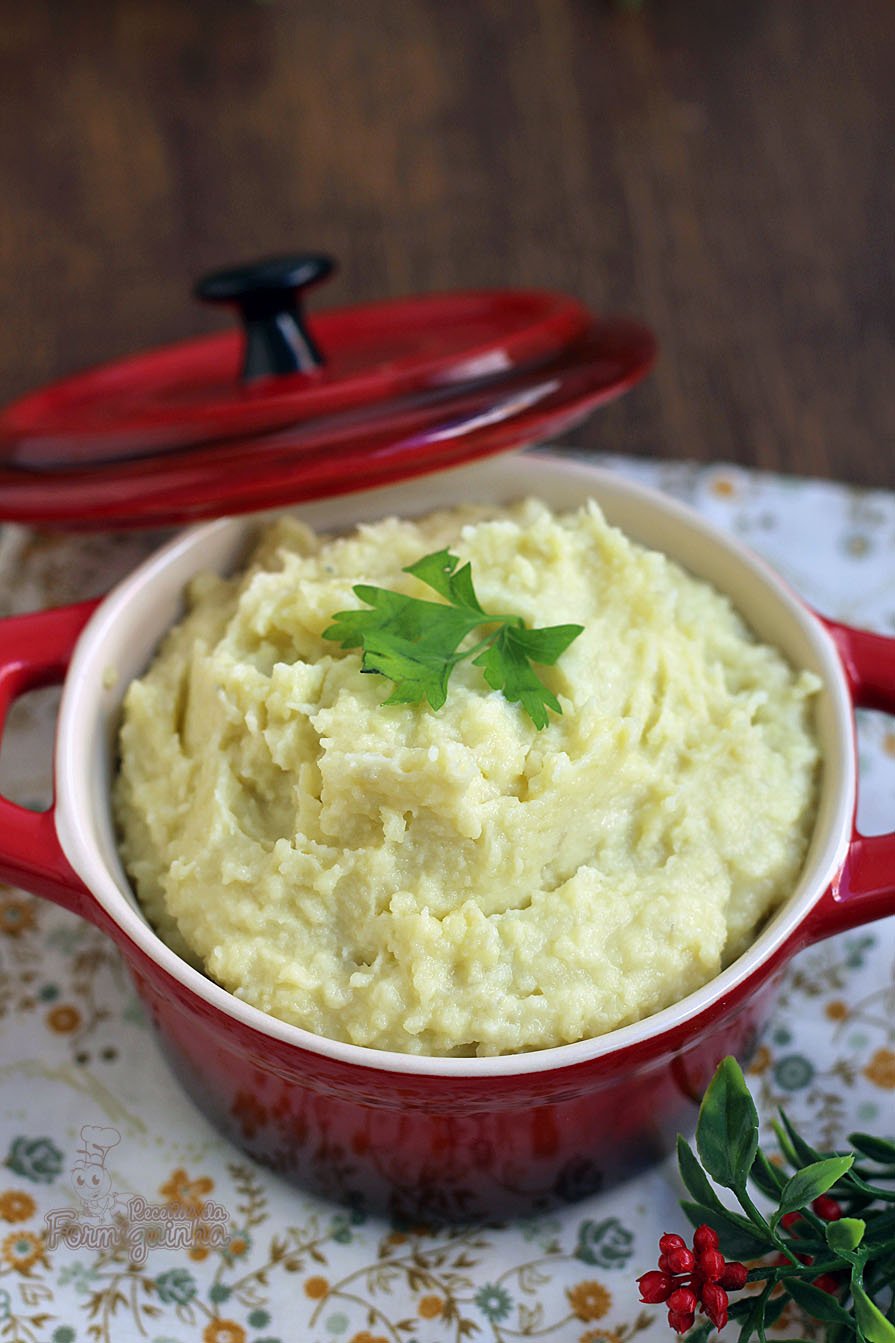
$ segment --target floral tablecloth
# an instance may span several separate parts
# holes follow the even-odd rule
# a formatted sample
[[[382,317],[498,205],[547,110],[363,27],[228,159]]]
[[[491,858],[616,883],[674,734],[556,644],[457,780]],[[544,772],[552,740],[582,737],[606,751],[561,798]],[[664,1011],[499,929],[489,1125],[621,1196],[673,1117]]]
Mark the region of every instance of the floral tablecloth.
[[[157,1050],[115,948],[91,927],[12,889],[0,890],[0,1340],[34,1343],[377,1343],[444,1343],[464,1339],[503,1343],[526,1337],[558,1343],[624,1343],[631,1338],[669,1339],[663,1310],[639,1305],[634,1276],[654,1265],[659,1232],[684,1227],[672,1163],[557,1215],[482,1229],[399,1226],[338,1208],[299,1192],[248,1161],[216,1134],[179,1091]],[[891,919],[805,952],[792,963],[779,1006],[752,1065],[750,1083],[766,1116],[781,1102],[817,1146],[836,1145],[855,1127],[895,1134],[895,920]],[[602,463],[685,500],[768,558],[812,603],[829,614],[884,631],[895,632],[895,495],[718,468],[600,459]],[[159,543],[161,535],[58,536],[10,526],[0,531],[0,615],[101,593]],[[43,805],[48,797],[55,691],[40,691],[20,701],[12,713],[0,763],[0,791],[26,804]],[[860,722],[861,820],[865,831],[880,831],[895,820],[895,724],[867,713]],[[142,1250],[103,1242],[102,1228],[119,1207],[142,1209]]]

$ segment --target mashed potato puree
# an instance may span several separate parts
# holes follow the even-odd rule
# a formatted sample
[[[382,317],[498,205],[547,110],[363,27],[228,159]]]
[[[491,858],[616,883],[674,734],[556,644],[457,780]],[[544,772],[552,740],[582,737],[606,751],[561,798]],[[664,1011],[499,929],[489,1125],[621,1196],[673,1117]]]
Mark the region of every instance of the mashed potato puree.
[[[243,576],[201,576],[189,587],[189,612],[125,700],[115,801],[125,863],[149,918],[170,945],[247,1003],[321,1035],[375,1048],[436,1055],[490,1055],[553,1046],[593,1036],[657,1011],[705,983],[744,948],[797,879],[812,824],[818,755],[812,724],[817,681],[756,640],[723,596],[608,525],[594,502],[560,517],[535,500],[503,510],[460,509],[413,521],[388,519],[344,537],[320,537],[288,517],[270,526]],[[444,546],[469,562],[483,608],[520,614],[532,626],[578,623],[586,628],[554,666],[538,669],[563,706],[543,731],[484,682],[481,669],[464,662],[452,674],[445,707],[383,706],[393,682],[360,670],[360,653],[321,638],[335,612],[362,605],[351,589],[359,581],[439,600],[401,568]]]

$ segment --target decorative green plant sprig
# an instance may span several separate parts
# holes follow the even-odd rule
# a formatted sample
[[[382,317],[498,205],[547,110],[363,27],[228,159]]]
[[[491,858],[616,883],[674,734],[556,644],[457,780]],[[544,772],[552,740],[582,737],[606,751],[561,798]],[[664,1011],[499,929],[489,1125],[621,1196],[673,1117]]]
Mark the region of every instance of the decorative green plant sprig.
[[[668,1304],[670,1326],[694,1343],[702,1343],[714,1327],[723,1328],[729,1317],[740,1325],[739,1343],[747,1343],[755,1334],[761,1342],[790,1299],[825,1327],[829,1343],[895,1343],[895,1186],[895,1154],[895,1142],[858,1132],[849,1135],[852,1153],[819,1153],[798,1134],[782,1110],[773,1127],[785,1165],[779,1168],[760,1151],[758,1114],[737,1062],[728,1056],[718,1068],[701,1104],[696,1133],[696,1154],[682,1138],[677,1139],[680,1174],[690,1197],[681,1206],[697,1228],[691,1251],[679,1235],[662,1236],[658,1268],[639,1278],[643,1301]],[[750,1181],[775,1207],[766,1215],[760,1211],[747,1190]],[[720,1200],[714,1185],[731,1190],[742,1212],[735,1212]],[[744,1288],[748,1293],[731,1304],[728,1292]],[[699,1310],[710,1319],[692,1328]]]
[[[337,612],[322,637],[339,642],[345,648],[363,647],[362,671],[383,674],[396,684],[385,704],[414,704],[426,699],[434,711],[444,705],[449,677],[457,663],[469,659],[482,668],[485,681],[510,701],[519,701],[539,730],[548,723],[547,709],[562,714],[557,698],[535,673],[532,663],[552,665],[584,628],[575,624],[529,630],[521,616],[485,612],[475,595],[469,562],[458,570],[459,558],[444,550],[427,555],[405,569],[446,600],[435,603],[366,584],[355,585],[352,591],[372,609]],[[480,640],[465,648],[459,647],[477,628],[492,627]]]

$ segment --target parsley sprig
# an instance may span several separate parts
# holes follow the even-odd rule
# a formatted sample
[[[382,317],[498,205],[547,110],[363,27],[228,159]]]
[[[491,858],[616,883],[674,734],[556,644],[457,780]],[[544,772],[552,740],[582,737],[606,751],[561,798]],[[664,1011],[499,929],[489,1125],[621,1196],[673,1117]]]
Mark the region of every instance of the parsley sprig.
[[[822,1152],[809,1145],[783,1113],[773,1127],[780,1155],[771,1162],[759,1146],[759,1117],[738,1064],[728,1057],[719,1067],[702,1101],[696,1132],[696,1153],[682,1137],[677,1140],[680,1174],[689,1196],[681,1207],[703,1236],[713,1233],[720,1251],[752,1264],[736,1284],[749,1293],[729,1305],[729,1317],[739,1325],[738,1343],[765,1342],[766,1332],[791,1300],[820,1325],[830,1343],[895,1343],[895,1142],[861,1132],[850,1134],[851,1152]],[[671,1327],[685,1333],[700,1306],[712,1319],[688,1331],[686,1343],[705,1343],[714,1323],[720,1329],[728,1317],[723,1264],[701,1263],[698,1254],[676,1259],[666,1254],[658,1269],[640,1279],[643,1300],[668,1302]],[[734,1211],[720,1199],[712,1183],[732,1192],[741,1211]],[[771,1205],[768,1212],[761,1212],[747,1189],[751,1182]],[[676,1292],[681,1267],[689,1274],[682,1291]],[[662,1238],[668,1244],[683,1239],[674,1235]],[[674,1313],[680,1303],[688,1310]]]
[[[489,613],[481,607],[474,589],[470,563],[458,569],[459,558],[446,549],[426,555],[405,569],[445,600],[437,603],[366,584],[354,585],[353,592],[370,608],[337,612],[322,637],[341,643],[342,648],[363,648],[362,671],[386,676],[396,684],[385,704],[415,704],[426,700],[436,712],[445,703],[449,678],[457,664],[469,659],[482,668],[485,682],[511,702],[519,702],[539,731],[548,724],[548,709],[561,715],[560,702],[535,672],[532,664],[553,665],[584,628],[570,624],[530,630],[520,615]],[[487,630],[475,643],[460,647],[479,629]]]

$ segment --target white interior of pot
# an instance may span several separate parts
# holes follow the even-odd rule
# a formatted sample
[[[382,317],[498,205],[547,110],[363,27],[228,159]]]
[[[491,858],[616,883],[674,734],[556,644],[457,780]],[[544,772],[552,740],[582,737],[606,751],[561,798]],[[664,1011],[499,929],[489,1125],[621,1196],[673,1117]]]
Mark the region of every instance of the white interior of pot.
[[[529,1073],[600,1056],[693,1016],[756,969],[798,927],[841,865],[851,833],[855,786],[850,702],[841,665],[831,641],[805,607],[765,565],[687,508],[612,473],[554,458],[513,455],[381,490],[296,507],[295,512],[317,530],[337,530],[393,513],[411,515],[461,503],[504,502],[535,494],[557,509],[575,508],[592,495],[610,520],[637,541],[662,551],[727,594],[760,638],[780,648],[793,664],[817,672],[825,685],[816,710],[824,761],[816,825],[798,886],[746,953],[702,989],[658,1014],[595,1039],[526,1054],[492,1058],[428,1058],[387,1053],[324,1039],[272,1018],[247,1005],[187,966],[157,938],[143,917],[123,871],[117,851],[109,801],[120,703],[128,683],[145,669],[163,633],[182,613],[182,592],[187,581],[200,570],[233,571],[241,563],[257,527],[258,518],[226,519],[183,532],[110,593],[82,635],[68,674],[60,712],[56,759],[57,828],[68,860],[126,936],[203,998],[265,1033],[330,1056],[365,1065],[420,1074],[485,1075]]]

